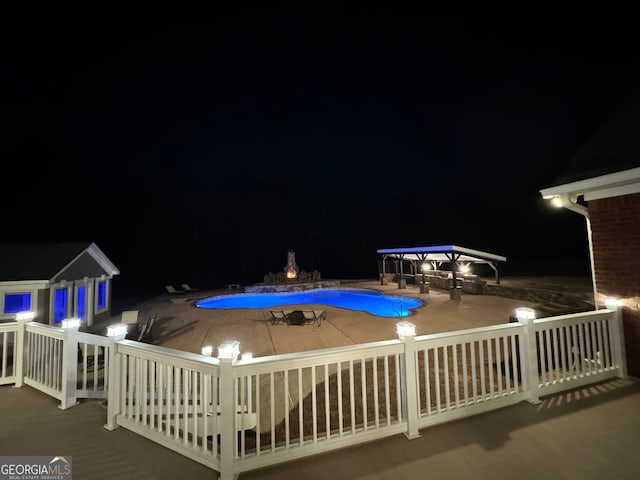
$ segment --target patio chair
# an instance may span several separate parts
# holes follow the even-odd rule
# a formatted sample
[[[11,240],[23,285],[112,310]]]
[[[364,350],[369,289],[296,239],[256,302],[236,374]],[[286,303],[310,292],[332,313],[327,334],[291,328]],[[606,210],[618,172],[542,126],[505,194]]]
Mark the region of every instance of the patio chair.
[[[77,360],[80,365],[86,360],[86,366],[88,371],[92,371],[96,366],[96,358],[98,370],[104,367],[105,357],[104,352],[104,348],[100,346],[88,344],[79,341],[78,346]]]
[[[144,322],[141,326],[137,341],[142,342],[151,342],[153,338],[152,337],[152,330],[155,323],[157,319],[157,313],[151,317]]]
[[[182,286],[183,291],[188,292],[198,291],[200,289],[198,288],[191,288],[189,284],[184,283],[180,285]]]
[[[287,316],[286,316],[284,311],[269,311],[269,312],[271,316],[271,324],[274,325],[281,322],[283,323],[287,323],[288,324]]]
[[[169,294],[177,294],[184,293],[183,291],[179,291],[174,288],[173,285],[166,285],[165,287]]]

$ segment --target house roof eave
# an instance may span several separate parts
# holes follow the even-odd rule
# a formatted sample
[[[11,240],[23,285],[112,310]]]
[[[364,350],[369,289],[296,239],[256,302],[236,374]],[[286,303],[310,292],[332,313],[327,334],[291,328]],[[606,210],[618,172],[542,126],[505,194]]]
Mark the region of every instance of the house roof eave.
[[[564,194],[575,197],[583,196],[586,201],[615,196],[632,194],[640,192],[640,167],[630,169],[559,185],[540,190],[541,197],[548,199]]]

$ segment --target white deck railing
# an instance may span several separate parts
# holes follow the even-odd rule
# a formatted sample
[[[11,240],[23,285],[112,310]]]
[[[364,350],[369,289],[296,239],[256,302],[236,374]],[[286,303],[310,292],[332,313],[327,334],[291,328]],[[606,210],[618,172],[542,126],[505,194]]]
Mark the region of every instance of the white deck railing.
[[[16,383],[16,364],[15,360],[18,355],[18,343],[16,340],[18,329],[16,321],[8,323],[0,323],[0,385]]]
[[[62,409],[75,404],[76,398],[108,396],[107,429],[122,426],[220,472],[220,479],[232,478],[242,472],[399,433],[415,438],[420,428],[490,410],[525,400],[536,403],[541,396],[615,377],[627,377],[621,315],[619,308],[541,319],[519,319],[520,322],[425,336],[404,336],[399,339],[323,350],[241,360],[215,358],[124,340],[124,335],[107,338],[35,323],[16,322],[0,325],[0,382],[30,385],[60,399]]]
[[[254,405],[255,427],[251,432],[241,428],[233,447],[238,472],[259,467],[406,431],[406,424],[401,407],[402,386],[399,373],[404,346],[398,339],[339,348],[266,357],[239,362],[233,366],[233,388],[239,405]]]
[[[533,323],[538,353],[537,360],[540,374],[538,386],[540,395],[546,395],[592,383],[616,376],[626,376],[626,369],[622,353],[623,339],[621,332],[621,321],[617,316],[618,311],[603,310],[595,312],[589,312],[536,320]]]
[[[65,409],[75,405],[78,398],[107,398],[108,384],[106,370],[109,353],[109,340],[102,336],[79,332],[77,327],[65,328],[46,325],[37,322],[17,321],[0,324],[0,345],[2,352],[0,356],[0,385],[13,383],[17,386],[28,385],[60,400],[60,408]]]
[[[110,342],[107,337],[81,332],[77,332],[78,352],[78,372],[76,392],[76,398],[107,398],[108,390],[108,367]]]
[[[522,343],[522,325],[518,323],[478,328],[454,332],[416,337],[414,344],[416,359],[418,367],[416,382],[418,384],[419,428],[498,408],[527,399],[527,393],[521,379],[519,351],[523,351]]]
[[[217,470],[219,466],[219,454],[217,438],[219,431],[218,421],[219,389],[219,363],[217,359],[127,340],[115,341],[109,372],[111,383],[109,390],[107,429],[113,429],[122,426],[166,447]]]

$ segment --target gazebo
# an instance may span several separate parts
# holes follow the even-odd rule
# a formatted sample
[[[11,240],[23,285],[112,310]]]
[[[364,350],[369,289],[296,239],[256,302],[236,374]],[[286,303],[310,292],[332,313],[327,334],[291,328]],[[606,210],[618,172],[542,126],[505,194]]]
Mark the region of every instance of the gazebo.
[[[458,295],[456,287],[457,283],[458,263],[468,266],[470,264],[487,264],[494,270],[496,283],[500,283],[499,273],[497,263],[506,261],[506,257],[499,255],[454,245],[437,246],[394,248],[378,249],[377,253],[382,254],[382,273],[380,277],[384,278],[386,271],[386,259],[391,257],[399,260],[399,271],[394,272],[399,274],[399,288],[403,288],[403,264],[405,260],[411,262],[414,268],[418,262],[431,265],[435,271],[443,263],[451,263],[452,287],[452,298]]]

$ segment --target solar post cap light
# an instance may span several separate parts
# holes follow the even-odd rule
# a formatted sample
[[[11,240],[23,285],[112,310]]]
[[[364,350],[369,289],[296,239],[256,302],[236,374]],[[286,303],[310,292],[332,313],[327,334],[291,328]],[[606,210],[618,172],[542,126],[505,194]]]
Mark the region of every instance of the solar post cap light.
[[[35,312],[31,311],[21,311],[23,312],[18,312],[16,315],[16,320],[33,320],[35,317]]]
[[[81,319],[79,318],[68,318],[63,320],[62,319],[61,326],[62,328],[66,329],[79,327],[81,323]]]
[[[529,319],[535,319],[536,317],[535,310],[532,309],[527,307],[522,307],[515,310],[516,316],[519,319],[524,319],[522,320]]]
[[[235,359],[238,357],[240,350],[240,345],[239,341],[229,340],[222,343],[218,348],[218,358],[223,359]]]
[[[396,324],[397,329],[396,331],[401,340],[403,340],[407,337],[414,337],[416,334],[416,325],[410,322],[406,321],[401,321]]]
[[[213,347],[210,345],[208,345],[201,348],[201,354],[204,356],[211,356],[213,352]]]
[[[125,334],[127,333],[127,325],[121,323],[119,324],[115,324],[108,327],[107,328],[107,336],[109,337],[113,337]]]

